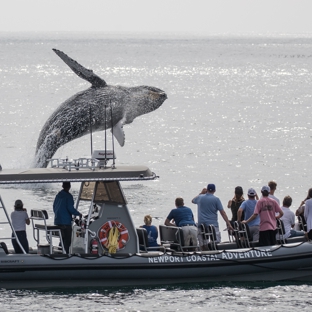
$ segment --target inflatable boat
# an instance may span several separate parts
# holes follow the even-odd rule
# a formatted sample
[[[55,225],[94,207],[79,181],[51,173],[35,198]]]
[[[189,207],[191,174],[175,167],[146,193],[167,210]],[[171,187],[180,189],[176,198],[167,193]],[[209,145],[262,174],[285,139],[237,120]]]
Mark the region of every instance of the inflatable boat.
[[[48,211],[35,209],[29,212],[34,238],[37,244],[29,253],[15,254],[13,249],[8,248],[11,239],[6,243],[4,238],[0,238],[0,286],[7,288],[72,287],[103,286],[107,287],[116,286],[157,285],[178,283],[242,281],[280,281],[285,280],[312,281],[312,244],[299,240],[282,240],[279,245],[262,247],[258,247],[257,243],[249,242],[247,236],[237,236],[227,242],[217,244],[210,241],[208,251],[200,251],[183,244],[182,232],[180,228],[159,226],[161,243],[159,247],[147,248],[146,233],[143,229],[136,228],[132,220],[121,184],[122,181],[139,181],[141,183],[159,178],[146,166],[129,166],[107,165],[108,158],[105,152],[104,160],[98,157],[88,159],[82,158],[73,161],[52,159],[48,168],[0,170],[0,184],[18,184],[76,182],[81,184],[76,205],[78,212],[83,206],[83,211],[89,211],[82,219],[76,219],[72,227],[72,242],[70,253],[66,254],[63,247],[59,227],[49,224]],[[7,223],[13,233],[14,238],[19,244],[6,208],[4,199],[0,198],[2,224]]]

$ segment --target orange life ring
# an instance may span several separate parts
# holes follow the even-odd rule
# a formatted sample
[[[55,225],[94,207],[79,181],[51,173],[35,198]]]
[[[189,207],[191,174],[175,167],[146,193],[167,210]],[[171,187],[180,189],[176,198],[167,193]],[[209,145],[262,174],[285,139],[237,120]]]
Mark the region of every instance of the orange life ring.
[[[118,228],[119,233],[118,242],[118,250],[120,250],[124,248],[129,240],[129,233],[127,228],[120,222],[114,220],[110,220],[101,226],[98,232],[98,236],[103,247],[107,249],[109,248],[109,243],[110,245],[109,238],[108,240],[110,230],[114,227]]]

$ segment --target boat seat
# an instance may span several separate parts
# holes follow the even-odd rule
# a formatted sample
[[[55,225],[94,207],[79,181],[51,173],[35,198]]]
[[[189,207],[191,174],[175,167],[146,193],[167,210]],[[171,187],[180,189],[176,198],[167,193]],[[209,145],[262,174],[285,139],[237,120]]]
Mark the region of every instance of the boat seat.
[[[283,221],[279,219],[277,219],[277,243],[280,244],[298,243],[307,241],[306,240],[306,238],[304,235],[295,237],[283,238],[284,233],[285,235],[285,230]]]
[[[138,234],[139,241],[140,253],[141,251],[146,252],[153,251],[157,251],[161,250],[163,251],[166,249],[162,246],[158,246],[150,247],[148,245],[148,237],[147,230],[144,228],[136,228],[137,236]]]
[[[294,243],[305,242],[306,240],[306,238],[303,234],[303,236],[292,237],[288,238],[283,238],[285,234],[285,230],[283,221],[279,219],[277,219],[277,233],[276,235],[278,244],[285,244]]]
[[[53,225],[47,225],[46,220],[48,220],[48,214],[46,210],[36,210],[32,209],[31,212],[31,216],[30,218],[32,222],[33,231],[33,235],[34,239],[37,243],[37,245],[40,245],[40,235],[39,231],[44,231],[45,233],[45,237],[50,247],[50,254],[52,254],[54,249],[53,243],[52,240],[53,237],[57,237],[60,241],[60,246],[62,250],[63,255],[64,254],[66,253],[64,247],[60,227]],[[34,221],[39,221],[42,223],[34,223]]]
[[[301,231],[303,231],[307,232],[307,227],[306,222],[304,216],[298,215],[298,223]]]
[[[166,244],[170,244],[170,249],[176,250],[179,251],[188,251],[193,250],[197,248],[197,244],[196,246],[185,246],[184,241],[183,235],[183,231],[181,227],[169,226],[163,225],[159,225],[160,240],[162,245]]]
[[[5,254],[9,254],[9,252],[7,246],[5,242],[0,242],[0,247],[4,252]]]
[[[203,237],[205,244],[208,250],[217,250],[217,244],[218,244],[217,240],[215,227],[213,225],[209,225],[201,224],[201,233],[200,233]]]
[[[276,236],[277,244],[286,244],[286,239],[284,237],[285,233],[285,229],[283,221],[280,219],[276,219],[276,229],[277,231]]]
[[[234,230],[236,238],[237,246],[239,248],[247,248],[256,247],[258,242],[254,242],[252,241],[252,237],[250,232],[248,224],[243,223],[241,222],[235,221],[234,224]]]
[[[234,243],[232,242],[236,243],[237,234],[234,226],[234,222],[231,222],[232,228],[233,226],[234,231],[228,229],[227,231],[228,235],[228,240],[229,238],[228,242]]]

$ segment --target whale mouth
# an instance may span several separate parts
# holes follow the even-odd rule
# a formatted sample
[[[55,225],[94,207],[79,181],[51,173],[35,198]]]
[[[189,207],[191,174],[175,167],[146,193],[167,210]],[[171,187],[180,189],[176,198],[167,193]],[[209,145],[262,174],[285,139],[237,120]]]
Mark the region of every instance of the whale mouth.
[[[167,96],[165,92],[161,91],[162,92],[149,91],[149,95],[150,103],[152,103],[153,110],[159,108],[162,104],[167,98]]]
[[[164,91],[160,89],[155,87],[145,86],[144,86],[147,90],[157,93],[157,94],[167,96],[165,92]]]
[[[164,97],[164,100],[168,98],[167,94],[164,92],[163,92],[159,94],[161,97]]]
[[[162,100],[163,101],[167,99],[167,95],[163,90],[156,88],[150,88],[150,91],[155,94],[157,94],[158,98]]]

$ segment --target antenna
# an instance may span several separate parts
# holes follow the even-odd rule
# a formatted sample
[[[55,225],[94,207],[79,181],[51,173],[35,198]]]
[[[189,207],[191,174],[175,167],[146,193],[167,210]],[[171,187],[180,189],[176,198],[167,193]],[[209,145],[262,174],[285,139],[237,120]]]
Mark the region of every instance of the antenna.
[[[104,115],[105,121],[104,119],[105,133],[105,159],[107,159],[107,133],[106,135],[107,127],[107,120],[105,119],[107,119],[106,115],[107,107],[105,104],[105,111]],[[105,166],[106,168],[106,164],[105,162]]]
[[[111,116],[111,126],[112,138],[112,142],[113,158],[113,163],[112,168],[115,168],[115,159],[114,154],[115,156],[114,149],[114,140],[113,125],[113,108],[110,100]]]
[[[91,156],[93,153],[93,148],[92,133],[92,112],[91,103],[89,107],[89,111],[90,127],[90,134],[91,150]]]

